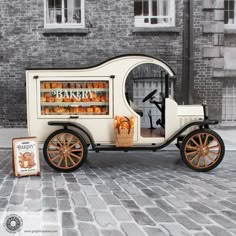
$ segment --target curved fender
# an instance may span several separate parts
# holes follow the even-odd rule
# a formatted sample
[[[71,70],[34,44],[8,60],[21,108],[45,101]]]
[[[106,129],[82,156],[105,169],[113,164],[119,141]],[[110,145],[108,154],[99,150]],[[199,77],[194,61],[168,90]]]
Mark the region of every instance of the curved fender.
[[[92,135],[90,131],[84,126],[80,124],[73,122],[68,122],[54,121],[50,121],[49,120],[48,125],[55,126],[63,126],[65,129],[70,126],[73,127],[74,127],[84,132],[87,136],[91,144],[93,149],[95,149],[95,145],[96,146]]]

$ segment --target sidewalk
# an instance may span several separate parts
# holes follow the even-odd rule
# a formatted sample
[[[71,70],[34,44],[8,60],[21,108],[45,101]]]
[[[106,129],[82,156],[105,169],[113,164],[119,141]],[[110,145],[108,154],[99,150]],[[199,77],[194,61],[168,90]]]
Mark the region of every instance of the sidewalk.
[[[12,146],[12,138],[25,137],[27,137],[28,136],[27,129],[21,128],[9,128],[7,129],[0,129],[0,148],[11,148]],[[232,127],[228,128],[218,128],[213,130],[218,133],[222,138],[225,144],[226,151],[227,150],[236,150],[236,127]],[[165,149],[167,150],[171,149],[172,150],[174,149],[175,151],[175,146],[174,148],[172,144],[171,146],[167,146]]]

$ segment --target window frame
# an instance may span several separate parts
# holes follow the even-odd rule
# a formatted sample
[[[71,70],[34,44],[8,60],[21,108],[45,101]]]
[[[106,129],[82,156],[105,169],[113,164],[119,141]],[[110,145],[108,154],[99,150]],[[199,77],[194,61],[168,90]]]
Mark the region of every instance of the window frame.
[[[169,7],[168,12],[169,10],[169,16],[171,20],[172,23],[151,24],[150,21],[151,18],[159,17],[158,16],[154,16],[150,14],[149,14],[146,16],[135,16],[134,14],[134,25],[135,27],[152,28],[156,28],[171,27],[175,27],[176,24],[175,21],[176,10],[175,5],[175,0],[167,0],[165,1],[169,1]],[[144,18],[149,18],[149,23],[143,23],[137,22],[138,20],[139,19],[144,21]],[[154,0],[148,0],[149,5],[148,3],[149,12],[152,12],[152,9],[150,3]],[[160,18],[161,16],[161,15],[159,16]],[[139,0],[141,1],[143,0]],[[162,0],[164,1],[166,0]]]
[[[41,93],[48,89],[42,89],[40,85],[42,84],[40,83],[53,83],[51,82],[60,83],[66,82],[79,83],[84,82],[95,83],[93,82],[98,83],[102,81],[107,82],[108,84],[107,91],[108,89],[108,105],[107,103],[108,110],[108,114],[93,114],[95,113],[88,114],[90,113],[84,114],[73,114],[81,119],[98,119],[111,118],[114,116],[113,109],[114,98],[113,97],[113,83],[112,78],[105,76],[94,77],[92,76],[88,78],[89,77],[67,76],[47,76],[43,77],[40,77],[37,81],[37,91],[36,89],[37,97],[37,118],[42,119],[66,119],[70,118],[72,114],[67,113],[57,114],[58,113],[50,114],[42,114],[42,105],[48,106],[52,106],[48,103],[50,105],[46,105],[42,103],[41,98]],[[61,106],[59,103],[58,107],[59,106],[67,107],[72,106],[72,108],[75,104],[75,107],[83,106],[86,107],[92,106],[89,101],[88,103],[84,102],[73,102],[65,103],[65,105],[64,106],[62,101]],[[90,90],[82,87],[81,89],[78,89],[79,90]],[[77,88],[72,89],[68,88],[67,90],[77,90],[77,89]],[[56,101],[53,106],[57,106],[57,105]],[[52,87],[50,90],[53,91]],[[95,89],[90,89],[93,90],[97,90]],[[100,89],[96,89],[98,90],[102,90]],[[99,105],[99,101],[98,104],[96,105]],[[64,90],[66,89],[61,89]]]
[[[234,23],[226,23],[228,24],[224,23],[225,28],[230,29],[236,29],[236,1],[234,0],[234,10],[231,11],[234,11],[234,19],[233,17]],[[231,9],[227,8],[229,9],[225,9],[225,3],[226,1],[229,2],[230,0],[224,0],[224,15],[227,10],[229,11]],[[230,19],[229,16],[228,19]]]
[[[74,28],[85,28],[85,5],[84,1],[86,0],[80,0],[81,4],[81,23],[47,23],[47,4],[48,0],[44,0],[44,28],[50,29],[63,28],[61,29]],[[62,1],[64,0],[60,0]]]

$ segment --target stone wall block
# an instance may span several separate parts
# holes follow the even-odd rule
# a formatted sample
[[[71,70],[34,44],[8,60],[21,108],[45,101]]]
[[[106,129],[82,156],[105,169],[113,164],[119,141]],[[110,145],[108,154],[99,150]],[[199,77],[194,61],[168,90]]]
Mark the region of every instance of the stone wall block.
[[[206,22],[203,22],[203,33],[224,33],[224,22],[215,22],[210,21]]]
[[[217,21],[224,21],[224,10],[220,10],[222,9],[218,10],[218,9],[214,11],[214,20]]]
[[[224,58],[213,58],[212,63],[214,69],[223,69],[224,67]]]
[[[218,9],[224,9],[224,1],[222,0],[202,0],[203,4],[203,8],[204,10],[208,10],[209,8],[209,10]]]
[[[221,56],[221,52],[220,47],[216,46],[214,47],[203,47],[203,58],[217,58],[221,57],[220,54]]]
[[[216,77],[214,78],[219,77],[224,77],[224,70],[222,69],[214,69],[213,72],[213,77]]]

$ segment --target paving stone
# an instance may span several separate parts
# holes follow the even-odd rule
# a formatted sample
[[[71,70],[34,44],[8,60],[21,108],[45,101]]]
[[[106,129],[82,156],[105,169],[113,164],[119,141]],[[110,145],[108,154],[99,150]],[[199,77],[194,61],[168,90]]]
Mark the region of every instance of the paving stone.
[[[62,228],[74,228],[74,224],[73,215],[71,212],[62,212]]]
[[[116,191],[112,193],[118,198],[121,199],[130,199],[130,196],[126,193],[122,191]]]
[[[221,204],[232,210],[236,211],[236,204],[234,204],[231,202],[224,200],[223,201],[219,201],[219,204]]]
[[[185,202],[195,201],[194,200],[194,199],[188,195],[183,192],[177,191],[173,191],[175,192],[171,192],[175,197],[179,199],[184,201]]]
[[[83,178],[76,178],[78,179],[78,183],[81,185],[91,185],[91,183],[89,179],[85,177]]]
[[[117,230],[103,230],[101,231],[102,235],[103,236],[123,236],[125,235],[121,232]]]
[[[126,236],[145,236],[145,233],[136,225],[138,224],[130,223],[121,223],[120,225],[122,230],[123,230]]]
[[[158,195],[163,196],[167,196],[170,194],[168,192],[157,186],[153,187],[151,187],[152,191],[158,193]]]
[[[177,212],[175,208],[174,208],[165,201],[161,199],[157,199],[159,200],[155,200],[156,205],[162,209],[166,212],[171,213],[175,213]]]
[[[8,203],[8,202],[7,198],[0,198],[0,209],[2,209],[6,207]]]
[[[65,185],[65,181],[64,177],[60,176],[56,176],[55,178],[54,176],[55,182],[55,188],[58,189],[63,189]]]
[[[27,193],[26,197],[30,199],[40,199],[41,198],[41,194],[40,190],[34,189],[27,189],[26,193]]]
[[[232,220],[236,222],[236,212],[231,211],[227,210],[222,211],[223,214]]]
[[[98,192],[102,194],[109,193],[111,193],[111,190],[105,185],[96,185],[95,187]]]
[[[174,221],[171,216],[170,216],[165,212],[161,209],[157,207],[153,208],[155,207],[151,208],[146,208],[147,213],[157,222],[172,222]]]
[[[161,224],[161,226],[162,226],[168,231],[170,235],[179,236],[191,236],[192,234],[188,232],[185,228],[178,224],[172,223],[174,224]]]
[[[200,233],[196,233],[195,236],[209,236],[211,235],[205,232],[198,232]]]
[[[131,221],[132,219],[132,218],[128,212],[124,207],[112,207],[110,208],[113,214],[118,221]]]
[[[106,209],[106,205],[105,203],[101,198],[92,196],[88,196],[87,199],[88,201],[92,207],[92,208],[97,210],[100,209]]]
[[[66,211],[70,210],[71,208],[70,202],[68,200],[64,199],[60,200],[58,200],[58,204],[59,210]]]
[[[42,183],[40,179],[36,179],[34,180],[29,180],[28,184],[28,188],[32,188],[39,189],[41,187]]]
[[[46,210],[43,212],[42,219],[45,224],[58,224],[59,222],[58,214],[56,210],[52,209],[54,210],[51,209],[50,210]]]
[[[167,236],[170,234],[166,234],[162,229],[155,227],[157,228],[151,227],[144,227],[143,229],[145,230],[148,236]]]
[[[55,196],[55,192],[54,188],[50,187],[44,187],[42,191],[43,195],[46,196]]]
[[[72,192],[76,192],[80,191],[80,186],[76,183],[77,184],[69,183],[71,184],[67,184],[68,188],[68,190]]]
[[[138,182],[133,182],[134,185],[140,189],[143,189],[147,186],[143,184],[144,183]]]
[[[190,230],[201,230],[202,228],[192,220],[186,216],[184,215],[174,215],[173,217],[175,218],[177,222],[178,222],[186,228]]]
[[[41,211],[42,207],[42,202],[43,201],[39,200],[35,199],[37,200],[27,200],[24,202],[25,208],[25,210],[30,211],[36,212]]]
[[[43,197],[43,207],[48,208],[57,208],[57,198],[53,197]]]
[[[62,236],[79,236],[79,234],[77,230],[73,229],[63,229],[62,232]]]
[[[132,200],[121,200],[122,203],[126,208],[131,209],[139,209],[139,206]]]
[[[116,225],[116,223],[114,219],[108,212],[102,211],[95,211],[94,214],[95,219],[98,224],[103,227],[107,227]]]
[[[154,226],[156,225],[154,221],[150,219],[148,215],[141,211],[130,211],[131,214],[136,222],[140,225],[147,225]]]
[[[85,186],[81,186],[81,190],[86,194],[84,195],[91,196],[97,196],[98,195],[94,187],[89,185],[87,186],[86,184]]]
[[[129,185],[122,185],[122,186],[127,193],[131,195],[141,195],[141,194],[140,190],[136,187]]]
[[[204,214],[215,214],[215,211],[214,211],[206,206],[198,202],[188,202],[189,206],[190,206],[197,211]]]
[[[153,201],[148,198],[149,197],[143,196],[139,195],[141,196],[132,196],[132,197],[139,206],[152,206],[154,205]]]
[[[205,205],[213,210],[222,210],[226,209],[226,206],[223,205],[218,202],[210,200],[211,199],[200,199],[199,202]]]
[[[8,205],[7,210],[7,212],[23,212],[24,210],[24,206],[22,205]]]
[[[78,220],[81,221],[93,221],[93,218],[91,214],[89,209],[85,207],[76,207],[75,210],[74,210]]]
[[[15,186],[13,190],[13,194],[24,194],[25,192],[25,186]]]
[[[99,234],[98,230],[93,224],[83,223],[79,223],[78,225],[80,233],[81,233],[81,236],[99,236]]]
[[[76,206],[86,206],[87,204],[84,196],[83,193],[72,192],[71,197],[72,201],[75,207]]]
[[[106,181],[105,183],[111,191],[121,191],[121,188],[113,181]]]
[[[113,195],[111,194],[105,194],[101,195],[104,200],[105,201],[107,205],[120,205],[121,204],[119,200]]]
[[[56,195],[57,199],[68,199],[69,195],[67,191],[63,189],[60,189],[56,190]]]
[[[89,180],[94,184],[101,184],[104,182],[98,177],[90,177]]]
[[[212,235],[217,236],[232,236],[232,234],[225,229],[221,227],[214,225],[212,226],[207,226],[206,228],[210,231]]]
[[[3,186],[2,188],[1,186],[0,193],[0,197],[7,197],[11,195],[12,190],[12,186]]]
[[[158,193],[151,191],[153,190],[147,189],[142,189],[140,190],[150,198],[155,199],[157,199],[161,197]]]
[[[164,198],[166,199],[164,200],[166,200],[170,203],[176,208],[178,209],[182,209],[188,207],[188,205],[183,201],[175,197],[169,196]]]
[[[19,205],[23,203],[24,199],[24,195],[12,195],[10,198],[10,199],[9,203],[15,205]]]
[[[14,185],[14,181],[10,180],[6,180],[8,181],[4,181],[2,184],[2,186],[13,186]]]
[[[211,221],[202,214],[194,210],[183,210],[182,212],[184,213],[192,219],[197,223],[202,224],[210,224],[213,222]]]
[[[65,178],[66,182],[69,183],[77,183],[77,182],[76,178]]]
[[[226,228],[236,228],[236,224],[227,218],[223,216],[219,215],[210,215],[209,217],[216,222],[222,226]]]

